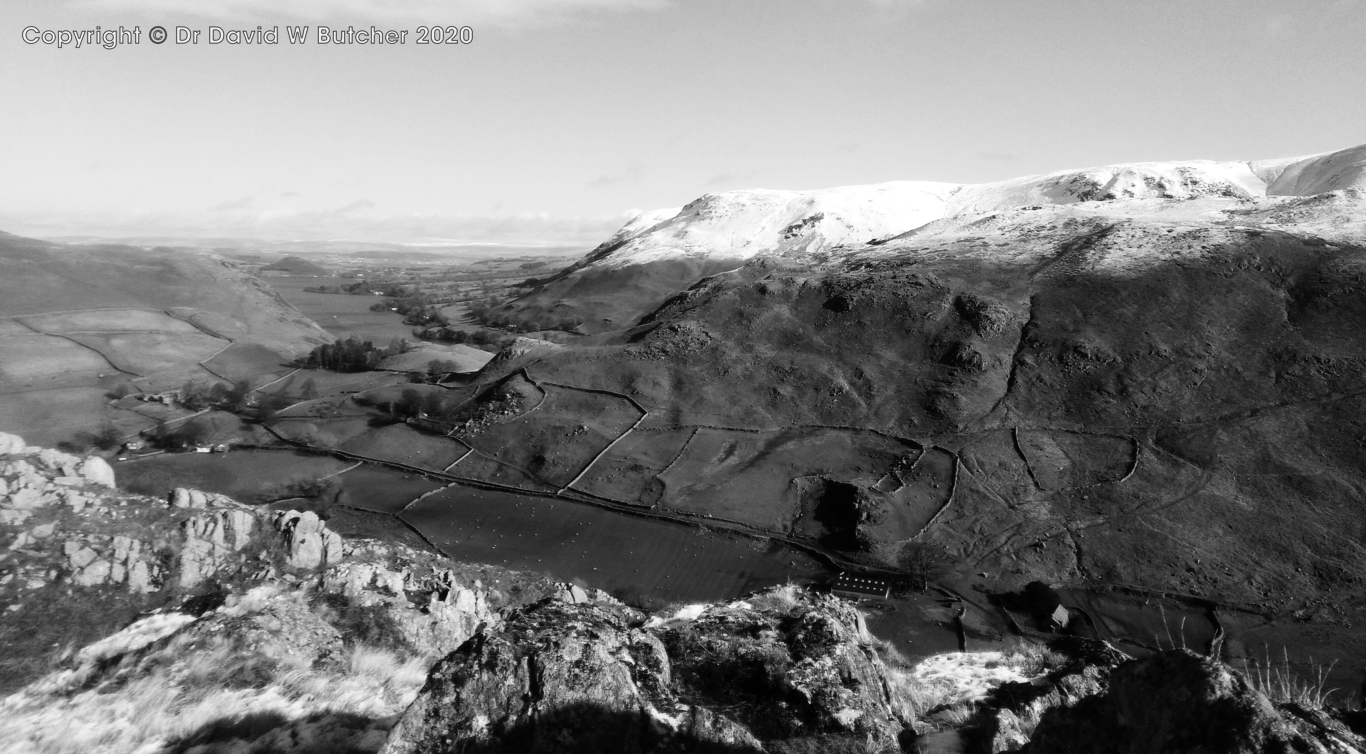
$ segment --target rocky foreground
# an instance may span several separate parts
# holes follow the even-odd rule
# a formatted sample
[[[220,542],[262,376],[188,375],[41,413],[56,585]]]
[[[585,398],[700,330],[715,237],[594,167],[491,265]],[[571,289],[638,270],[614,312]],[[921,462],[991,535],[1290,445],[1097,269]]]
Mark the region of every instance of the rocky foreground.
[[[1363,752],[1359,715],[1274,701],[1245,677],[1216,661],[1182,651],[1134,660],[1101,643],[1064,638],[1047,650],[1021,646],[1012,651],[938,657],[912,663],[869,634],[857,609],[841,599],[788,585],[725,604],[684,606],[654,617],[591,589],[458,564],[401,545],[340,537],[313,513],[248,507],[218,495],[180,489],[161,499],[119,494],[105,462],[30,447],[11,435],[0,435],[0,638],[6,643],[0,750],[7,752],[687,752],[1015,751],[1042,752]],[[73,641],[72,622],[86,625],[85,640]]]

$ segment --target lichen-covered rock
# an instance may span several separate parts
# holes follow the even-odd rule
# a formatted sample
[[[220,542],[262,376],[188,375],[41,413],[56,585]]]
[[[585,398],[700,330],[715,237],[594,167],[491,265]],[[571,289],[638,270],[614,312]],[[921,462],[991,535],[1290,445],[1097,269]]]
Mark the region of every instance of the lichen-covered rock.
[[[185,588],[192,588],[223,568],[234,555],[244,549],[250,542],[256,519],[250,510],[230,509],[213,509],[185,520],[181,526],[184,539],[178,559],[177,568],[179,585]]]
[[[326,528],[316,514],[310,511],[302,512],[292,511],[279,511],[274,520],[275,529],[284,534],[288,553],[288,563],[292,568],[313,569],[323,565],[339,562],[343,556],[342,540],[339,535]]]
[[[487,593],[479,584],[462,585],[448,569],[420,579],[413,579],[410,574],[390,569],[383,562],[345,562],[329,568],[322,575],[321,586],[324,591],[344,595],[350,604],[366,607],[382,607],[403,639],[418,653],[429,656],[444,656],[459,647],[482,626],[494,625],[501,619],[488,603]]]
[[[734,711],[733,715],[763,739],[832,734],[852,734],[896,741],[905,726],[896,713],[903,706],[871,644],[871,639],[857,610],[839,598],[782,586],[729,605],[710,606],[694,620],[660,631],[673,661],[676,681],[688,696],[705,696]]]
[[[788,587],[757,594],[747,600],[706,607],[674,619],[646,622],[644,615],[611,599],[582,601],[591,594],[562,588],[556,596],[508,616],[501,627],[485,627],[432,670],[425,689],[393,732],[386,753],[564,751],[569,752],[762,751],[760,740],[836,736],[896,742],[905,726],[895,713],[901,705],[856,610],[840,599]]]
[[[27,446],[23,439],[16,435],[8,433],[0,432],[0,455],[12,455],[24,453]]]
[[[655,752],[758,752],[763,748],[741,725],[706,708],[681,702],[670,690],[669,662],[662,643],[650,632],[632,627],[643,622],[643,615],[622,605],[576,604],[550,598],[516,614],[498,631],[482,631],[431,669],[426,685],[391,733],[384,754],[413,754],[433,752],[574,752],[612,754]]]
[[[1078,637],[1060,637],[1049,643],[1049,648],[1067,658],[1061,666],[1030,680],[1004,683],[992,690],[985,700],[965,734],[966,751],[984,754],[996,754],[1019,751],[1028,743],[1032,730],[1026,728],[1024,720],[1037,720],[1048,709],[1072,704],[1105,691],[1114,668],[1132,658],[1105,642]]]
[[[1124,663],[1112,671],[1108,691],[1067,706],[1054,707],[1043,715],[1025,751],[1029,754],[1069,754],[1076,752],[1127,754],[1157,754],[1165,752],[1198,752],[1202,754],[1270,754],[1274,752],[1299,752],[1319,754],[1359,754],[1366,750],[1366,742],[1338,724],[1335,729],[1328,720],[1284,712],[1248,684],[1245,678],[1218,661],[1182,649]]]
[[[187,509],[203,509],[215,507],[242,507],[237,503],[227,496],[215,493],[207,493],[199,490],[183,488],[175,488],[168,496],[169,507]]]

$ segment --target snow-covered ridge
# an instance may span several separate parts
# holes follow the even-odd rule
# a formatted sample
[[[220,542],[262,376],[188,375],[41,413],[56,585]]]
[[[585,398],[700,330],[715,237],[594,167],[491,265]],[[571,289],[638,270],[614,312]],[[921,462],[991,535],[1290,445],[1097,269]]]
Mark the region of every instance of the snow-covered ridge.
[[[638,215],[598,249],[597,258],[584,260],[598,267],[623,267],[683,256],[727,257],[742,260],[758,255],[820,251],[898,235],[942,219],[1038,205],[1061,205],[1085,202],[1112,202],[1104,211],[1121,216],[1135,211],[1134,203],[1200,199],[1227,203],[1311,195],[1366,186],[1366,149],[1365,145],[1330,153],[1296,158],[1247,162],[1188,161],[1135,163],[1057,172],[984,184],[961,184],[903,181],[809,191],[743,190],[704,195],[680,209],[655,210]]]

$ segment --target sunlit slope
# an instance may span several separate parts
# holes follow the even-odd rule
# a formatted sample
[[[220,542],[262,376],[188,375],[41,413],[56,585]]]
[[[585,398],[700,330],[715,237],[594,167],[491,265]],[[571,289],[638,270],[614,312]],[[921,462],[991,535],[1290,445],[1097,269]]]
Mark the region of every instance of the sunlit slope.
[[[704,195],[681,209],[658,210],[641,215],[575,265],[546,280],[503,312],[524,324],[575,321],[583,333],[598,333],[630,327],[664,300],[710,274],[732,269],[757,256],[776,257],[841,253],[848,248],[907,233],[935,222],[961,224],[1017,208],[1082,204],[1114,219],[1161,216],[1210,222],[1247,212],[1273,212],[1295,200],[1333,192],[1354,193],[1366,186],[1366,146],[1310,157],[1250,162],[1183,161],[1138,163],[1057,172],[983,184],[955,184],[906,181],[808,191],[746,190]],[[1329,231],[1336,226],[1325,216],[1320,224]],[[1300,217],[1300,225],[1313,224],[1310,218]]]

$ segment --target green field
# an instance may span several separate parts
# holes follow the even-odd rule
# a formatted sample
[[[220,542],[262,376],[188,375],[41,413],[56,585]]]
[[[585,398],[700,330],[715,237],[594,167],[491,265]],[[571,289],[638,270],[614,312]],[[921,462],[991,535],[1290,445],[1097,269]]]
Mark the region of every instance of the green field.
[[[341,474],[339,478],[342,485],[342,496],[339,502],[348,506],[381,513],[396,514],[420,496],[441,488],[446,484],[416,474],[406,473],[368,464],[364,464]]]
[[[401,515],[448,555],[460,561],[492,563],[514,569],[542,572],[562,581],[576,580],[660,605],[665,603],[730,599],[770,585],[814,579],[827,573],[820,563],[804,553],[762,541],[707,532],[691,527],[610,512],[584,504],[455,486],[428,496]]]
[[[259,378],[266,375],[282,375],[291,369],[287,364],[289,359],[263,346],[251,343],[233,343],[227,349],[205,361],[203,367],[229,381]]]
[[[82,333],[67,336],[101,353],[121,370],[156,380],[173,384],[190,379],[211,379],[215,377],[197,364],[229,346],[230,342],[197,332],[181,333]]]
[[[97,374],[115,371],[111,363],[95,350],[65,338],[30,333],[0,336],[0,383],[11,388],[23,387],[47,387],[94,382]]]
[[[534,410],[463,439],[486,455],[528,471],[548,483],[559,486],[567,485],[605,448],[624,433],[643,415],[625,399],[599,393],[547,385],[542,387],[545,397]]]
[[[163,496],[176,487],[188,487],[227,495],[235,499],[245,501],[279,486],[295,480],[312,480],[341,471],[352,464],[328,456],[284,450],[237,450],[222,454],[174,453],[115,463],[114,468],[119,487],[134,493],[158,496]]]
[[[85,332],[166,332],[170,333],[199,332],[198,328],[186,321],[169,315],[162,311],[130,309],[67,312],[26,316],[21,318],[24,324],[47,333],[66,334]]]
[[[341,450],[369,458],[438,471],[443,470],[465,454],[467,448],[454,440],[441,436],[420,432],[402,423],[374,429],[350,440],[341,445]]]

